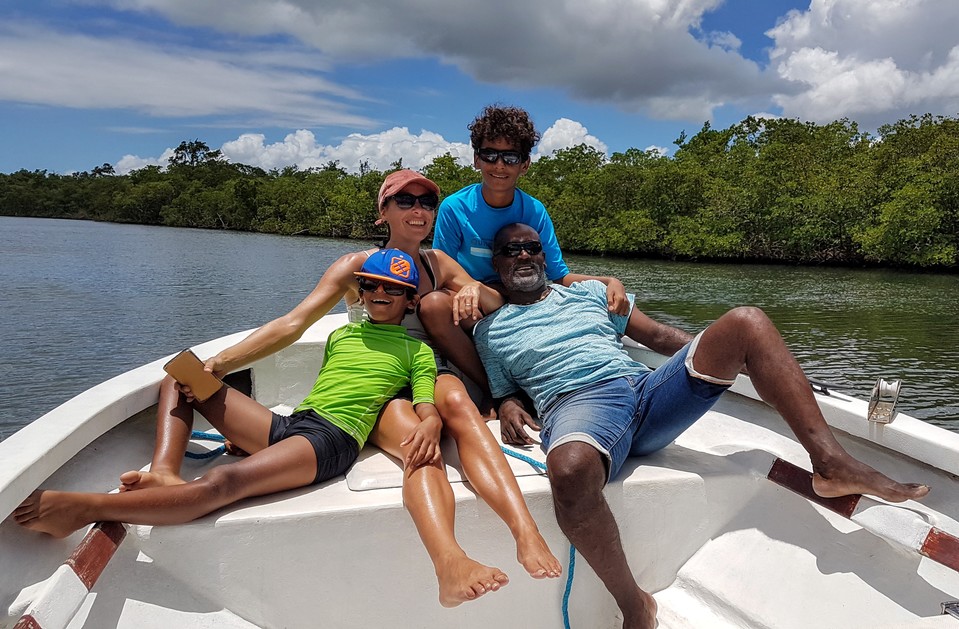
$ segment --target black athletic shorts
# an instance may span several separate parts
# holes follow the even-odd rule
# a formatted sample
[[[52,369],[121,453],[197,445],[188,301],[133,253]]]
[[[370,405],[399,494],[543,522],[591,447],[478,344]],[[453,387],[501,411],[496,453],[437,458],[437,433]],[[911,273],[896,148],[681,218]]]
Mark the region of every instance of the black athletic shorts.
[[[314,448],[317,464],[316,476],[313,482],[315,484],[345,473],[359,455],[359,447],[357,441],[347,433],[310,409],[306,409],[287,416],[273,413],[269,442],[270,446],[290,436],[301,435],[308,439]]]

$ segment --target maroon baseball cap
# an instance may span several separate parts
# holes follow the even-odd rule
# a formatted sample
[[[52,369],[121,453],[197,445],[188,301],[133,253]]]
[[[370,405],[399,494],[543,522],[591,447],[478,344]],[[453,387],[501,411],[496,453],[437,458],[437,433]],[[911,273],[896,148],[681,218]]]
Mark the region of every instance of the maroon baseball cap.
[[[386,199],[400,192],[408,185],[414,183],[418,183],[426,187],[429,191],[439,195],[440,191],[438,185],[429,179],[417,172],[409,169],[404,169],[389,174],[385,179],[379,191],[377,208],[381,209]]]

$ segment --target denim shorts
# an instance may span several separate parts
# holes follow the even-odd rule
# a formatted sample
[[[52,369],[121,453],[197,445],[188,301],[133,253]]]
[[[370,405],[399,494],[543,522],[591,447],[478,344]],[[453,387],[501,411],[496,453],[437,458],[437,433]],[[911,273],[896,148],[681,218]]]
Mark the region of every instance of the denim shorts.
[[[692,367],[692,355],[698,342],[698,337],[657,369],[649,373],[606,380],[558,397],[544,412],[541,439],[546,452],[564,443],[575,441],[588,443],[602,453],[607,463],[607,480],[614,479],[628,456],[642,456],[664,448],[709,410],[733,382],[696,374]]]
[[[313,483],[319,483],[345,473],[357,458],[359,453],[359,445],[353,437],[310,409],[305,409],[288,416],[273,413],[269,441],[269,445],[295,435],[303,436],[310,441],[316,455],[317,471]]]

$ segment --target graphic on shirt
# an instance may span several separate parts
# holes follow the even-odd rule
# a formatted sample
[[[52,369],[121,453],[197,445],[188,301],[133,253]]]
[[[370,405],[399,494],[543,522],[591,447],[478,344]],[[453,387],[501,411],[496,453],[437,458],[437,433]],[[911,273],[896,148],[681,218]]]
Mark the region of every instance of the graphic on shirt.
[[[470,244],[470,254],[474,256],[485,258],[493,258],[493,253],[490,244],[484,240],[479,238],[472,238]]]

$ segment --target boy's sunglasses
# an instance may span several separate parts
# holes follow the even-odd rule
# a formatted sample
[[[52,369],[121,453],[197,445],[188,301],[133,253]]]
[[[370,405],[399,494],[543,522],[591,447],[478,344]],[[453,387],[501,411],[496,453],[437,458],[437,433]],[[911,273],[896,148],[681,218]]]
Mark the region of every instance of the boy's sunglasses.
[[[510,166],[517,165],[525,161],[527,157],[518,151],[512,150],[500,150],[489,148],[481,148],[475,152],[481,160],[494,165],[501,157],[505,164]]]
[[[413,208],[417,201],[423,209],[427,211],[434,211],[437,207],[439,202],[438,195],[431,193],[424,194],[419,196],[408,193],[398,193],[388,198],[387,201],[391,199],[395,201],[398,208],[404,210],[408,210]]]
[[[531,256],[539,254],[543,251],[543,247],[540,241],[531,241],[527,242],[519,242],[509,243],[500,248],[495,255],[510,257],[518,257],[522,251],[526,251]]]
[[[360,291],[365,292],[375,293],[378,287],[382,286],[385,293],[392,296],[400,296],[412,291],[412,289],[396,284],[384,281],[379,281],[363,278],[358,278],[358,283]]]

